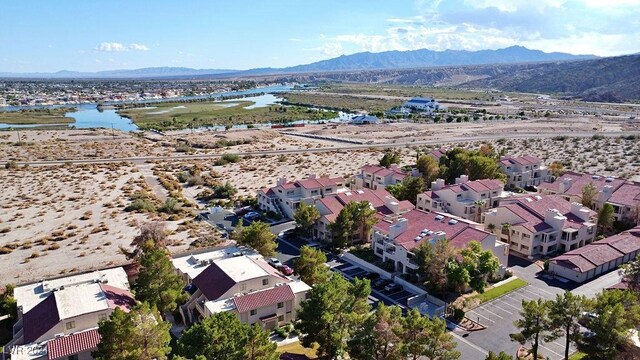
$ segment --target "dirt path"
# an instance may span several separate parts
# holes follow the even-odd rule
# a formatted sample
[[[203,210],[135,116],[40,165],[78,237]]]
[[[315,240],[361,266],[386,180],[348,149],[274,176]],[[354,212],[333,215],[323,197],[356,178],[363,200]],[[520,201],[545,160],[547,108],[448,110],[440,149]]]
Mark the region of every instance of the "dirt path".
[[[160,200],[164,202],[168,196],[168,192],[159,182],[157,177],[153,173],[153,169],[152,171],[153,164],[143,163],[145,164],[136,164],[136,167],[144,177],[144,179],[148,186],[152,189],[154,193]]]

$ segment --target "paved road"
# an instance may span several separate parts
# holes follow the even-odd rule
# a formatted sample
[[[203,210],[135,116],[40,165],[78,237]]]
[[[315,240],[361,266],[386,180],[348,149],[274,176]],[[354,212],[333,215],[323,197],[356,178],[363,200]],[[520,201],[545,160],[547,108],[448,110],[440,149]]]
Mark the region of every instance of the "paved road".
[[[385,143],[358,145],[353,145],[324,148],[319,148],[276,150],[270,150],[251,152],[243,152],[233,153],[242,156],[252,156],[307,153],[317,153],[326,152],[359,150],[371,148],[392,148],[422,145],[436,145],[444,143],[451,143],[465,141],[475,141],[496,140],[502,138],[508,139],[531,138],[546,138],[554,136],[558,136],[581,137],[585,138],[593,136],[596,133],[603,136],[614,137],[632,135],[640,135],[640,131],[610,132],[604,132],[586,131],[584,132],[560,132],[551,134],[549,133],[523,132],[515,134],[511,134],[501,133],[488,135],[464,137],[464,136],[452,138],[409,142]],[[80,164],[94,164],[124,162],[130,162],[137,163],[151,161],[178,161],[199,159],[197,160],[217,158],[224,154],[219,153],[217,154],[194,154],[190,155],[182,154],[176,154],[168,156],[155,156],[89,159],[77,159],[42,161],[18,162],[19,165],[28,165],[32,166],[41,165],[52,165],[69,163]],[[0,165],[4,165],[8,160],[1,160]]]

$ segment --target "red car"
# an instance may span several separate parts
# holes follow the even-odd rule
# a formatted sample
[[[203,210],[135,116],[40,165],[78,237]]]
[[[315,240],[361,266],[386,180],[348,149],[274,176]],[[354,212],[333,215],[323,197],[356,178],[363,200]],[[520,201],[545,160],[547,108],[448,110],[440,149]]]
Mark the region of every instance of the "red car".
[[[294,272],[292,268],[287,265],[283,265],[278,268],[284,275],[291,276]]]

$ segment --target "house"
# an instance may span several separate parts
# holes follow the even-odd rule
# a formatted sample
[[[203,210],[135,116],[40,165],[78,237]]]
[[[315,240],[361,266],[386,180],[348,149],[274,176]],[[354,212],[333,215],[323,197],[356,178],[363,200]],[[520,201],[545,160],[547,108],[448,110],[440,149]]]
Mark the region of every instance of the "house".
[[[424,113],[432,114],[435,110],[436,111],[440,109],[440,104],[434,100],[436,99],[430,98],[418,97],[414,97],[407,101],[402,105],[405,108]]]
[[[316,223],[313,230],[315,238],[325,241],[330,241],[332,237],[330,228],[330,224],[334,223],[340,212],[348,203],[365,201],[369,203],[372,208],[376,210],[376,215],[379,220],[398,217],[414,208],[413,204],[408,201],[399,201],[384,189],[373,190],[368,188],[358,189],[358,190],[343,192],[331,197],[326,197],[318,200],[314,203],[321,215],[320,219]],[[356,242],[368,242],[370,239],[355,239]]]
[[[494,234],[484,231],[482,225],[470,221],[445,214],[414,209],[393,220],[383,220],[374,225],[371,246],[375,254],[384,261],[393,263],[395,271],[403,273],[413,273],[418,269],[418,265],[413,261],[414,251],[421,243],[428,241],[433,243],[447,238],[455,248],[464,248],[470,241],[478,241],[484,249],[492,251],[498,258],[503,267],[507,267],[508,255],[508,248],[507,244],[500,242]]]
[[[284,178],[278,179],[275,187],[261,189],[257,191],[258,206],[261,210],[268,211],[272,211],[281,215],[286,218],[292,219],[301,202],[311,204],[317,199],[335,195],[348,190],[344,186],[345,180],[341,178],[317,177],[313,173],[305,179],[291,182]]]
[[[115,268],[19,286],[13,289],[18,308],[18,320],[13,329],[13,338],[8,346],[22,346],[28,349],[37,347],[42,351],[34,359],[90,359],[90,353],[95,350],[99,340],[97,329],[99,321],[107,319],[116,307],[127,312],[137,303],[130,292],[126,273],[123,268]]]
[[[597,194],[594,200],[593,210],[599,211],[605,203],[611,204],[614,209],[614,216],[616,220],[621,221],[625,220],[638,225],[640,210],[640,183],[632,182],[615,178],[589,174],[585,174],[574,172],[568,172],[551,183],[543,183],[540,187],[540,191],[545,194],[558,194],[570,201],[581,202],[583,190],[587,185],[591,184],[595,187]]]
[[[361,173],[355,176],[355,189],[359,189],[366,188],[376,190],[385,188],[389,185],[394,185],[402,182],[406,177],[411,175],[398,168],[397,164],[391,164],[389,168],[375,165],[366,165],[361,168]]]
[[[504,201],[497,208],[489,210],[483,214],[483,221],[485,228],[498,233],[502,240],[510,245],[510,251],[529,257],[552,254],[557,251],[568,251],[576,249],[592,242],[597,234],[596,227],[597,217],[595,212],[575,202],[571,203],[558,195],[551,195],[543,196],[537,195],[529,197],[516,198]]]
[[[635,259],[640,253],[640,226],[610,237],[606,238],[585,246],[568,252],[554,258],[549,261],[549,271],[556,275],[579,283],[583,283],[609,271],[615,269],[619,266]]]
[[[429,156],[433,158],[436,162],[437,163],[439,163],[441,157],[447,154],[448,149],[444,148],[440,148],[432,151],[427,154],[427,156]]]
[[[429,211],[439,211],[446,212],[465,219],[479,222],[481,217],[480,213],[486,209],[497,206],[499,201],[503,195],[503,191],[504,185],[500,180],[488,179],[469,181],[467,175],[463,175],[455,179],[455,184],[445,186],[444,179],[438,179],[431,184],[431,190],[418,195],[416,205],[417,209]]]
[[[310,287],[302,281],[295,281],[288,278],[269,265],[260,256],[253,253],[244,253],[234,248],[223,255],[221,251],[215,251],[210,254],[189,255],[171,260],[174,266],[183,279],[188,279],[188,285],[191,295],[189,299],[179,310],[185,324],[191,324],[218,312],[232,312],[243,322],[251,325],[258,323],[264,328],[272,330],[296,319],[296,314]]]
[[[351,124],[359,125],[368,124],[379,124],[380,120],[375,116],[369,115],[358,115],[351,118]]]
[[[546,166],[543,165],[542,160],[534,156],[530,156],[515,157],[502,157],[500,160],[500,165],[503,171],[506,175],[506,186],[509,188],[524,188],[530,186],[538,186],[543,182],[548,180],[549,171]]]

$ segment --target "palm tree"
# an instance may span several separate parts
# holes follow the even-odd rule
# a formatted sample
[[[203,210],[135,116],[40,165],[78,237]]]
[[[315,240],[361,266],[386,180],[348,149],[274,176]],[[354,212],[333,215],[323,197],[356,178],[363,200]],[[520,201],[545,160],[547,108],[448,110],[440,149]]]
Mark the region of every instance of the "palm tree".
[[[510,226],[512,226],[508,223],[504,223],[503,225],[502,223],[502,230],[503,234],[504,234],[506,230],[507,239],[507,244],[511,245],[511,235]]]
[[[481,219],[481,213],[485,206],[486,202],[485,200],[478,200],[474,202],[476,209],[475,221],[479,223]]]
[[[491,223],[486,226],[486,227],[489,231],[489,232],[493,233],[494,232],[496,227],[495,224]]]

